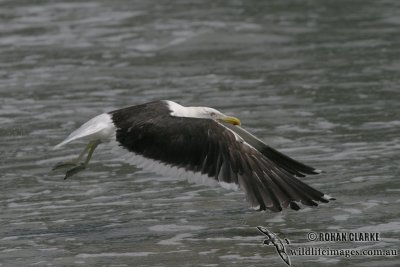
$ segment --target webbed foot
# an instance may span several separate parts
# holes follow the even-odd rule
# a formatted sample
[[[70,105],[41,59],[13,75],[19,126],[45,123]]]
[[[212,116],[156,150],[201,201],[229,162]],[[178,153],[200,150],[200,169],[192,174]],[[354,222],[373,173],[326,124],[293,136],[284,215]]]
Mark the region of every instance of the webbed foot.
[[[67,171],[65,175],[64,180],[78,173],[79,172],[84,170],[85,169],[86,169],[87,164],[83,163],[79,163],[81,164],[75,164],[75,167],[71,168],[68,170]]]
[[[78,165],[78,163],[74,161],[67,161],[65,162],[60,162],[55,165],[52,169],[52,171],[59,170],[57,169],[71,168]]]
[[[56,170],[61,169],[68,168],[65,175],[64,180],[71,176],[76,174],[86,168],[91,158],[93,153],[96,148],[100,143],[100,140],[91,140],[87,145],[83,151],[82,151],[77,159],[69,161],[57,163],[52,169],[53,171]],[[87,154],[86,158],[83,163],[82,161],[81,163],[82,158]]]

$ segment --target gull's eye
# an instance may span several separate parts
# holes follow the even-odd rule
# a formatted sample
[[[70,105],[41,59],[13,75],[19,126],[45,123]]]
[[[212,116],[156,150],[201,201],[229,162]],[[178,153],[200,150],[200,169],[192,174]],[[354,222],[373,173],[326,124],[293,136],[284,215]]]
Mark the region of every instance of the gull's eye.
[[[215,117],[216,115],[216,113],[215,112],[211,112],[210,115],[211,117]]]

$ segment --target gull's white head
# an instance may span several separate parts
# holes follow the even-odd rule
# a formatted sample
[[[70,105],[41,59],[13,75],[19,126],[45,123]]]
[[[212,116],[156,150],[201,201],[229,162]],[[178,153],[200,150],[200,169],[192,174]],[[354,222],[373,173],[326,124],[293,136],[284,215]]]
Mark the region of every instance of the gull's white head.
[[[185,107],[174,102],[170,101],[167,102],[171,111],[171,115],[173,116],[180,117],[186,117],[199,118],[212,119],[218,121],[222,121],[235,125],[240,125],[240,121],[239,119],[234,117],[228,116],[213,108],[205,107]]]

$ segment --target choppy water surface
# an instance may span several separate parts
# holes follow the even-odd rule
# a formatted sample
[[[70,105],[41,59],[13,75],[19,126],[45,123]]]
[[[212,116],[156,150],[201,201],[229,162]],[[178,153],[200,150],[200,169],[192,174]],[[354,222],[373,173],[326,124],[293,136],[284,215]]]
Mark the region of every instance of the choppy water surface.
[[[313,245],[322,247],[395,249],[400,245],[399,195],[400,103],[399,72],[400,44],[400,5],[397,1],[225,1],[27,1],[1,0],[0,5],[0,189],[0,266],[285,266],[272,247],[262,246],[263,237],[254,226],[262,225],[290,240],[292,248]],[[309,184],[336,197],[337,201],[311,209],[273,213],[259,213],[249,210],[243,194],[196,185],[138,170],[107,152],[106,146],[98,149],[88,170],[66,181],[50,170],[54,163],[77,155],[84,144],[76,143],[56,152],[50,149],[71,131],[96,114],[116,108],[157,99],[171,99],[186,105],[212,106],[240,118],[244,126],[262,139],[292,156],[325,171],[321,176],[305,178]],[[398,266],[400,257],[291,256],[292,266]],[[337,231],[380,232],[381,241],[369,243],[312,243],[307,240],[307,232]]]

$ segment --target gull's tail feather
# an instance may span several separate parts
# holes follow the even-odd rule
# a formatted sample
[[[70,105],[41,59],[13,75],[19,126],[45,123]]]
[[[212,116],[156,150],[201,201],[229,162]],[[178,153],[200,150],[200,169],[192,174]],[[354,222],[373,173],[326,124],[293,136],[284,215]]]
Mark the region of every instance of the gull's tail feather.
[[[55,146],[54,149],[57,149],[75,140],[85,138],[91,140],[98,140],[103,141],[108,139],[112,136],[115,131],[115,127],[113,123],[109,114],[104,113],[93,118],[85,123],[80,127],[74,131],[63,141]]]

